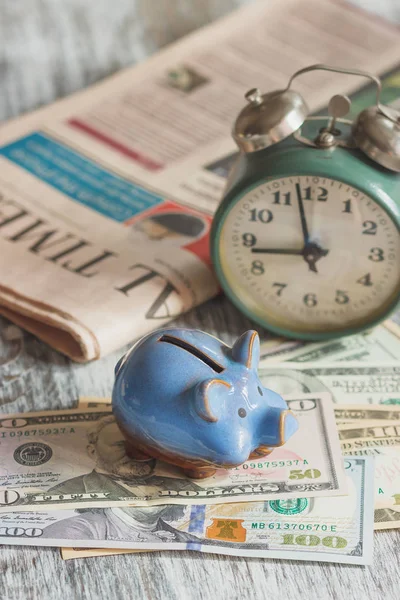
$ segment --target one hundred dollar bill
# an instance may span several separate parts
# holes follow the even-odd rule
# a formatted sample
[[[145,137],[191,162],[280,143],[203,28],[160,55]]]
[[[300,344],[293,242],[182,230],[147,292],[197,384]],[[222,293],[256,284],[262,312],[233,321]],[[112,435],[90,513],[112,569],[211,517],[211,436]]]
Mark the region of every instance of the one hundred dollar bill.
[[[2,451],[0,459],[0,511],[39,510],[43,508],[72,507],[130,506],[178,503],[185,504],[248,501],[298,497],[300,493],[310,497],[346,494],[345,477],[331,398],[326,394],[288,397],[288,404],[298,417],[299,429],[287,444],[274,450],[269,456],[247,462],[230,470],[218,469],[215,475],[203,480],[193,480],[186,477],[180,469],[154,459],[134,460],[127,457],[122,436],[108,407],[10,415],[0,417],[0,440]]]
[[[270,388],[283,395],[307,393],[331,393],[334,402],[340,404],[390,404],[400,405],[400,364],[396,362],[381,364],[377,363],[371,364],[349,362],[343,363],[306,363],[302,364],[292,363],[264,363],[259,370],[259,376],[265,386]]]
[[[261,355],[262,361],[281,361],[298,363],[324,361],[330,362],[345,361],[375,362],[400,360],[400,338],[383,326],[378,326],[372,331],[319,343],[311,343],[296,341],[280,340],[280,345],[272,344],[270,340],[261,345]]]
[[[278,499],[261,502],[208,505],[167,505],[155,507],[111,508],[39,512],[35,513],[1,513],[0,518],[0,540],[7,544],[25,545],[142,550],[189,550],[238,556],[334,562],[349,564],[371,564],[373,548],[373,505],[372,501],[373,465],[371,459],[359,458],[345,459],[345,473],[349,495],[339,497]]]

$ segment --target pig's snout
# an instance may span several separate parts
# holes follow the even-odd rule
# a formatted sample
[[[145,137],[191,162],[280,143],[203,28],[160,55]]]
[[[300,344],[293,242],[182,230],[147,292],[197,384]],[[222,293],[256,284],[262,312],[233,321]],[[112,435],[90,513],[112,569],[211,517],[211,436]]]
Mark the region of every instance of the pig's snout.
[[[287,442],[290,437],[298,430],[298,420],[291,410],[274,407],[270,408],[263,420],[260,438],[261,445],[273,447],[280,446]]]

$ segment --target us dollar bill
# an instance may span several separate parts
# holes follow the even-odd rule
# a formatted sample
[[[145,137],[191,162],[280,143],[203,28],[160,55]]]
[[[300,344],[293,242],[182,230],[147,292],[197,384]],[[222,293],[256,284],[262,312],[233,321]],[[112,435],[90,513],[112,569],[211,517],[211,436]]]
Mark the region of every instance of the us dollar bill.
[[[184,476],[182,470],[154,459],[134,460],[127,457],[122,435],[109,408],[81,409],[5,415],[0,420],[0,440],[2,451],[0,459],[0,511],[38,510],[42,508],[156,505],[167,503],[189,504],[263,500],[278,498],[293,498],[304,492],[308,497],[346,494],[346,488],[342,460],[331,398],[325,394],[292,396],[286,400],[299,419],[299,429],[287,444],[274,450],[269,456],[247,462],[230,470],[220,469],[212,476],[203,480],[192,480]]]
[[[377,508],[374,512],[374,530],[383,530],[396,528],[400,528],[400,513],[390,508]]]
[[[111,397],[102,397],[82,396],[78,398],[77,407],[81,409],[85,408],[92,408],[111,407],[112,404]]]
[[[353,423],[363,425],[367,422],[379,421],[386,422],[400,420],[400,406],[390,405],[373,405],[365,406],[353,404],[354,405],[345,405],[335,406],[335,418],[338,425]]]
[[[377,423],[372,421],[372,425],[366,425],[362,423],[358,423],[357,425],[351,424],[347,424],[338,426],[339,436],[339,440],[346,440],[358,438],[374,438],[372,439],[393,438],[400,437],[400,421],[394,421],[390,423],[385,422],[381,423]]]
[[[400,338],[400,311],[396,311],[396,312],[392,314],[390,318],[385,321],[384,320],[383,326],[393,334]]]
[[[319,343],[311,343],[296,341],[279,340],[280,344],[272,344],[270,340],[261,345],[261,355],[262,361],[273,362],[280,361],[301,363],[322,361],[333,362],[344,361],[375,362],[400,360],[400,338],[383,326],[378,326],[372,331]]]
[[[372,438],[358,438],[360,439],[348,440],[342,442],[343,453],[348,456],[370,456],[374,458],[375,467],[374,484],[374,498],[375,508],[385,507],[400,510],[400,446],[383,444],[372,446],[367,443]]]
[[[363,455],[380,454],[392,447],[396,448],[396,452],[399,452],[400,448],[400,437],[390,437],[376,438],[367,437],[363,438],[356,438],[344,440],[340,443],[343,455]]]
[[[259,371],[259,376],[264,385],[283,395],[307,393],[331,393],[334,402],[338,404],[394,404],[400,405],[400,366],[399,362],[369,364],[349,362],[343,363],[306,363],[302,364],[292,363],[263,363]]]
[[[128,550],[124,549],[120,550],[116,549],[92,548],[62,547],[60,549],[60,553],[63,560],[77,559],[80,558],[87,558],[103,556],[109,556],[123,554],[134,554],[144,552],[152,552],[148,550],[143,551],[139,550]]]
[[[0,514],[0,540],[7,544],[47,546],[141,550],[188,550],[238,556],[335,562],[347,564],[371,564],[373,548],[373,506],[372,501],[373,463],[367,458],[345,458],[345,475],[349,492],[348,496],[308,498],[303,497],[246,503],[231,503],[212,505],[167,505],[155,507],[113,508],[13,513]]]
[[[373,427],[379,425],[387,425],[388,421],[382,420],[384,421],[378,420],[371,420],[355,421],[351,421],[345,420],[347,421],[336,420],[336,423],[339,431],[340,430],[342,429],[346,426],[350,425],[354,428],[358,427],[362,424],[363,427]]]

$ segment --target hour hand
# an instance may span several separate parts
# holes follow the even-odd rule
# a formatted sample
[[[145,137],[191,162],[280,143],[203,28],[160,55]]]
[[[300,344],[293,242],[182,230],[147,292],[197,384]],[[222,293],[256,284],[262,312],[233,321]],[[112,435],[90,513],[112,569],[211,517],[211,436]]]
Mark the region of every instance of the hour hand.
[[[268,254],[289,255],[293,255],[302,256],[303,254],[303,249],[295,249],[275,248],[251,248],[251,252],[253,253]]]

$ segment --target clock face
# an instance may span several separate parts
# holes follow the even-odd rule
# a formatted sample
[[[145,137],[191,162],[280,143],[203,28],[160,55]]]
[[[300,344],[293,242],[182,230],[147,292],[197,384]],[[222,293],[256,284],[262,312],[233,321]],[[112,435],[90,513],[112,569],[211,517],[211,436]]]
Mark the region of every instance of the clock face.
[[[334,179],[303,175],[270,180],[249,191],[236,202],[223,222],[218,247],[225,288],[233,299],[265,325],[299,334],[331,333],[367,326],[385,313],[400,294],[400,233],[388,213],[371,198],[356,188]]]

